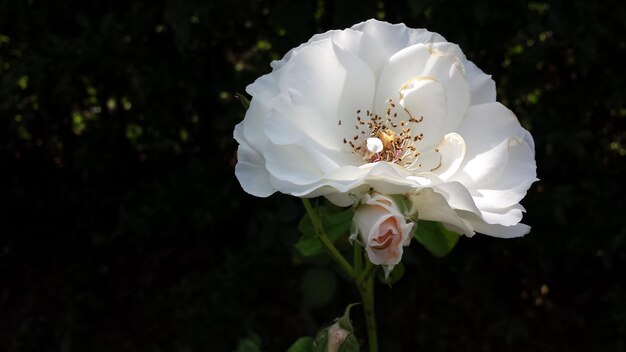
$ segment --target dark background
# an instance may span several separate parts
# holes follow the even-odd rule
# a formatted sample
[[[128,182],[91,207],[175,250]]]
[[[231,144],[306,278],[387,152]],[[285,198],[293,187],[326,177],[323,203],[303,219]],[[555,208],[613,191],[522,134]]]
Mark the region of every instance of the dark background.
[[[407,252],[405,277],[391,289],[378,285],[377,306],[382,351],[626,351],[626,203],[624,184],[626,153],[626,109],[624,105],[625,9],[623,2],[585,0],[542,2],[512,1],[278,1],[80,1],[0,0],[0,351],[226,351],[283,351],[299,336],[313,334],[359,296],[327,258],[302,259],[293,248],[303,210],[298,200],[280,194],[261,200],[243,193],[234,176],[236,145],[231,132],[245,112],[232,95],[269,70],[269,62],[320,31],[343,28],[372,17],[436,31],[461,46],[468,58],[496,79],[499,100],[513,110],[535,138],[539,179],[523,202],[528,211],[523,221],[534,228],[524,239],[463,238],[448,258],[436,259],[414,242]],[[358,307],[353,315],[359,337],[365,338],[362,314]]]

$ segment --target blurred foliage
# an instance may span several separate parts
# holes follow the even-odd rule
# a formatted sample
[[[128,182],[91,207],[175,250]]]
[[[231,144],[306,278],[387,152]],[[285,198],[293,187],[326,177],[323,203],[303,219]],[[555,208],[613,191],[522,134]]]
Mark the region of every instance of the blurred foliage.
[[[360,1],[294,0],[45,2],[37,0],[0,0],[0,293],[0,349],[6,351],[180,351],[286,350],[299,336],[311,336],[358,295],[326,257],[302,258],[292,246],[298,239],[297,222],[304,215],[298,200],[279,195],[260,200],[243,193],[233,175],[236,147],[231,129],[245,113],[234,96],[260,75],[270,71],[269,62],[320,31],[347,27],[371,17],[436,31],[462,47],[468,58],[496,79],[499,99],[515,112],[535,137],[539,178],[524,202],[533,231],[523,239],[462,238],[448,258],[438,259],[416,244],[406,251],[405,276],[391,288],[378,286],[377,304],[382,350],[477,351],[626,351],[626,200],[624,189],[626,142],[623,66],[626,9],[623,2],[486,0]],[[332,284],[335,300],[311,295],[307,287],[319,285],[315,280]],[[357,336],[365,337],[363,319],[357,307],[353,314]]]

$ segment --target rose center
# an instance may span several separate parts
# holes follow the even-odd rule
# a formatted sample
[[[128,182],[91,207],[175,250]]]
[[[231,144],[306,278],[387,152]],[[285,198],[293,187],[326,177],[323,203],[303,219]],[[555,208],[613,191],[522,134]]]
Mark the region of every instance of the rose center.
[[[344,138],[343,142],[350,151],[370,163],[385,161],[395,163],[409,169],[416,169],[422,167],[418,160],[421,154],[413,144],[423,139],[423,133],[414,133],[411,127],[423,121],[424,116],[414,117],[407,108],[400,107],[400,112],[390,97],[386,103],[386,112],[383,117],[367,110],[363,118],[361,109],[356,111],[355,135],[349,138]]]
[[[375,245],[371,245],[371,248],[378,250],[386,249],[387,248],[392,244],[393,240],[394,230],[390,229],[383,235],[378,237],[373,240],[373,241],[377,243]]]

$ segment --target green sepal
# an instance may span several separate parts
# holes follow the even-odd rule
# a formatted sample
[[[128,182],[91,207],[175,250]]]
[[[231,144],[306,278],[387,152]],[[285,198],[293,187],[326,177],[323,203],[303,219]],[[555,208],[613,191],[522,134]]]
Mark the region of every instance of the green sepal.
[[[343,235],[347,234],[350,230],[353,214],[354,212],[352,208],[343,208],[330,204],[326,204],[315,208],[317,215],[321,222],[327,237],[334,243]],[[298,228],[303,235],[301,237],[295,245],[300,254],[306,257],[317,255],[324,252],[324,248],[315,231],[315,228],[308,214],[305,214],[299,223]]]
[[[352,303],[347,306],[342,317],[339,318],[338,321],[340,325],[343,329],[347,330],[351,333],[355,333],[350,319],[350,311],[353,306],[361,304],[359,303]]]
[[[404,266],[402,262],[401,262],[394,266],[392,270],[386,278],[384,270],[379,270],[377,273],[377,277],[380,283],[388,285],[390,287],[399,280],[403,277],[405,271]]]
[[[412,236],[430,252],[437,257],[443,257],[449,253],[454,248],[460,237],[460,235],[452,231],[448,230],[439,222],[420,220],[416,223],[416,228]]]
[[[245,110],[248,110],[250,103],[249,99],[243,94],[237,93],[236,94],[235,92],[234,97],[240,101]]]

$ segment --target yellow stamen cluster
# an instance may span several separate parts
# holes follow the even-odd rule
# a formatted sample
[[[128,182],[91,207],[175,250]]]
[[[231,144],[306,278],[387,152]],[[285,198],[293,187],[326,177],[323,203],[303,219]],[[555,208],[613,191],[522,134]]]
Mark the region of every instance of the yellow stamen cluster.
[[[413,117],[409,111],[404,107],[403,110],[409,118],[406,120],[400,120],[396,111],[396,106],[390,97],[387,101],[387,107],[385,115],[381,116],[367,110],[365,113],[365,118],[361,118],[361,110],[357,110],[355,127],[356,133],[353,137],[348,139],[344,138],[343,143],[347,145],[352,152],[362,157],[362,159],[370,163],[384,161],[395,163],[410,169],[418,168],[422,165],[416,162],[421,154],[414,145],[418,141],[422,140],[424,136],[422,132],[414,135],[409,123],[419,123],[423,121],[423,115],[419,119]],[[383,147],[381,151],[374,151],[367,148],[366,140],[370,138],[376,138],[381,141]]]

